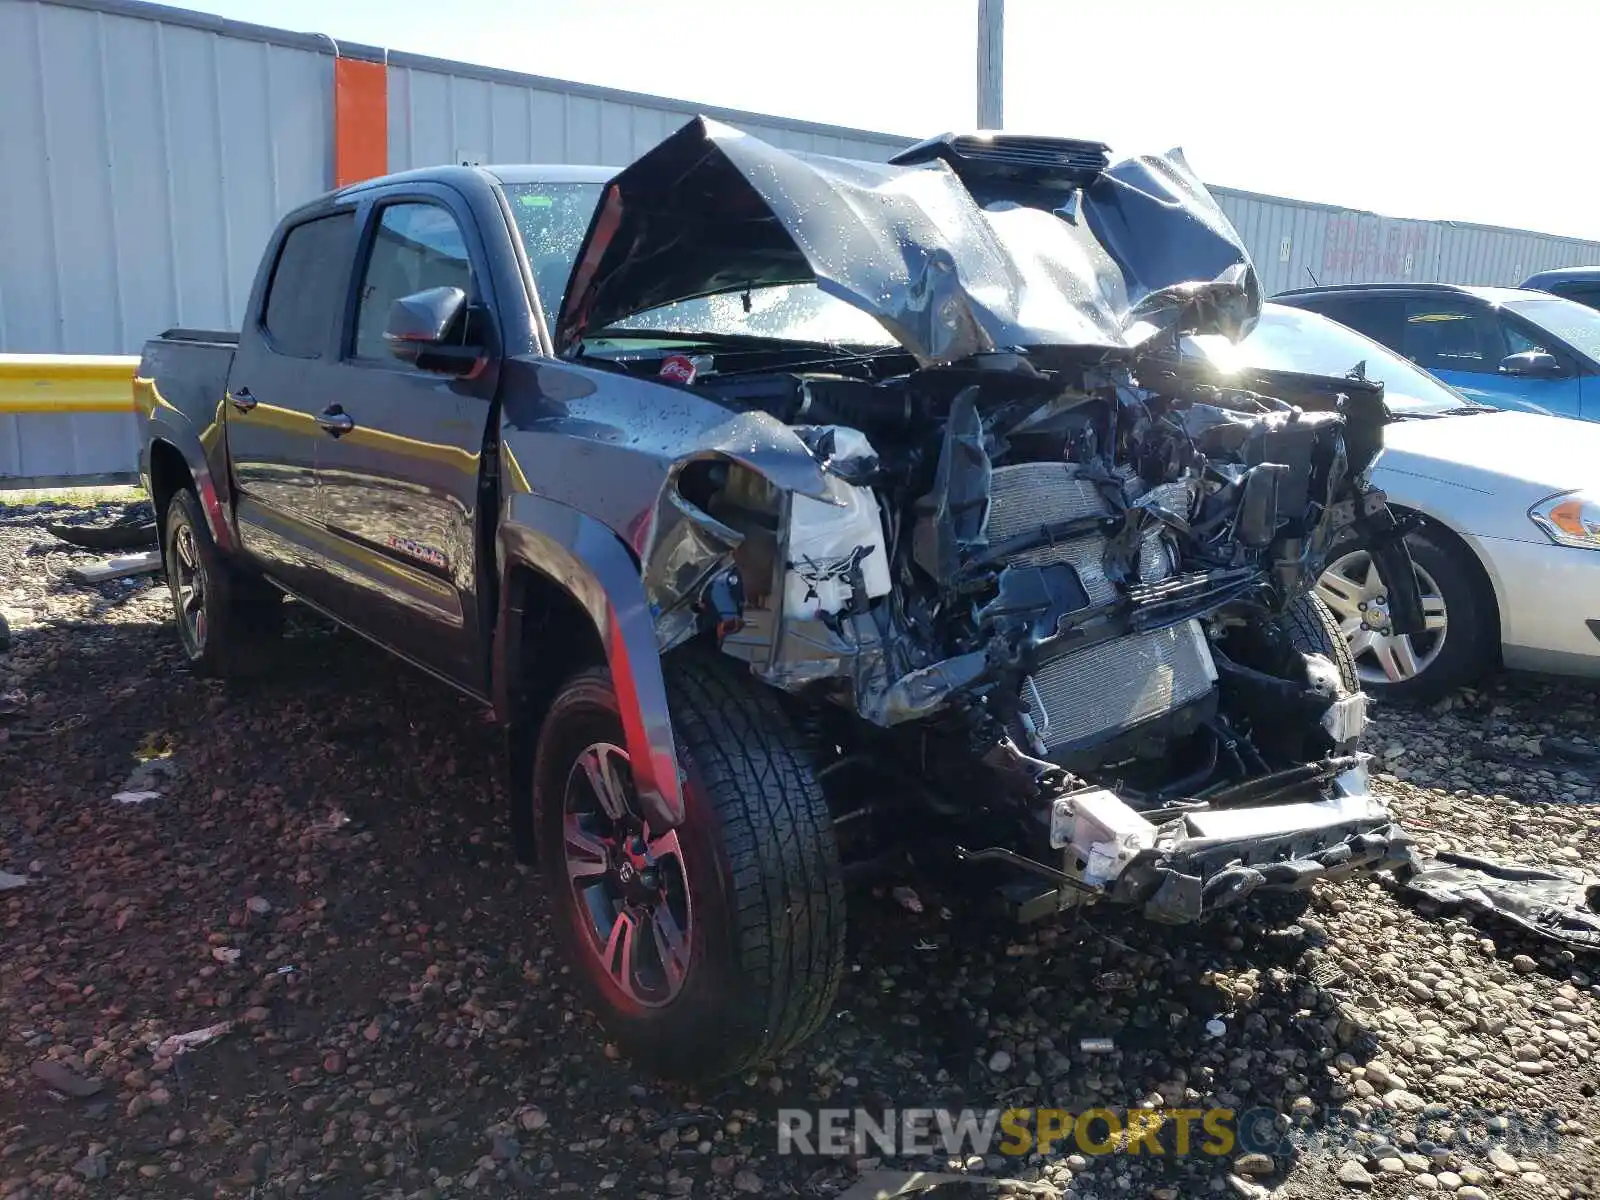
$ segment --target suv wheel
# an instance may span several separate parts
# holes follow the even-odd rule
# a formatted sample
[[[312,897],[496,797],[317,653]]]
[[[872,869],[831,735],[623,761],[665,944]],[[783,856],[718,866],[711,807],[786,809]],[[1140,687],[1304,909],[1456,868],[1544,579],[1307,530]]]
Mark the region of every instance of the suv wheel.
[[[827,1015],[842,975],[845,921],[843,888],[830,816],[798,735],[767,689],[729,664],[688,655],[666,659],[671,709],[685,781],[686,821],[674,831],[649,829],[635,797],[615,691],[605,669],[586,669],[569,680],[552,702],[536,747],[531,801],[545,875],[555,903],[555,930],[588,1001],[627,1055],[663,1076],[713,1078],[735,1073],[782,1054],[814,1033]]]
[[[210,677],[242,677],[260,672],[267,660],[266,651],[281,630],[281,597],[268,585],[238,575],[221,556],[211,536],[195,492],[186,489],[176,493],[168,503],[163,544],[165,568],[180,640],[193,671]]]
[[[1329,564],[1319,580],[1316,592],[1333,612],[1352,654],[1362,686],[1374,696],[1406,703],[1431,703],[1493,665],[1494,641],[1490,610],[1472,571],[1459,554],[1418,532],[1407,537],[1421,595],[1425,629],[1415,636],[1389,633],[1388,592],[1367,551],[1357,548]]]

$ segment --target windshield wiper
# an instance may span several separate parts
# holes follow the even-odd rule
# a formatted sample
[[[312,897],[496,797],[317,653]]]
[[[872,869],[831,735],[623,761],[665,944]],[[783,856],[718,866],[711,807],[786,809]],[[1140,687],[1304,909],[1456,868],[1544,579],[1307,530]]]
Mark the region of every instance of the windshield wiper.
[[[1435,410],[1442,416],[1474,415],[1480,413],[1497,412],[1501,410],[1491,405],[1469,402],[1469,403],[1440,410]]]

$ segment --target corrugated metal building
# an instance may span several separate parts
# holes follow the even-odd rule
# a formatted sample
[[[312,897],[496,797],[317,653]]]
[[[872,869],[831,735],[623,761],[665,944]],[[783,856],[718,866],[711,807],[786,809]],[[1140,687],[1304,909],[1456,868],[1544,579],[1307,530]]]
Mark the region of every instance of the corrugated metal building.
[[[282,211],[352,176],[342,82],[378,80],[376,125],[384,148],[354,146],[358,159],[397,169],[450,161],[547,161],[623,165],[697,112],[717,117],[784,147],[879,160],[914,139],[727,110],[348,44],[130,0],[0,0],[0,190],[0,353],[134,353],[149,332],[173,325],[234,327],[240,318],[261,248]],[[1218,188],[1218,198],[1249,244],[1269,292],[1311,281],[1400,279],[1513,284],[1535,269],[1600,261],[1600,244],[1478,226],[1401,220]],[[25,430],[22,417],[0,413],[0,477],[124,472],[132,460],[131,427],[111,415],[51,418],[49,434]],[[46,453],[71,462],[40,467]]]

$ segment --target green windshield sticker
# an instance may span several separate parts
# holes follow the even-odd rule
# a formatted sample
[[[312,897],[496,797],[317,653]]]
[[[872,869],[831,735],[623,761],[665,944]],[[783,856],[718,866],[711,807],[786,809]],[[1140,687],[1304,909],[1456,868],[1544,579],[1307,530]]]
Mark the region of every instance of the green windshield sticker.
[[[520,203],[525,206],[532,207],[551,207],[553,204],[553,199],[548,196],[528,194],[523,194],[520,198]]]

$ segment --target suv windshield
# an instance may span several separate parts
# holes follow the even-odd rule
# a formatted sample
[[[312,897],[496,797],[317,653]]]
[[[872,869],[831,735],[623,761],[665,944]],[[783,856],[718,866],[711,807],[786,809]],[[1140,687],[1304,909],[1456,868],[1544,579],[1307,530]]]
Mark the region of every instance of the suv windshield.
[[[1319,314],[1269,303],[1265,305],[1256,327],[1243,342],[1235,344],[1220,336],[1206,335],[1185,339],[1186,345],[1226,374],[1249,368],[1344,377],[1359,363],[1365,362],[1366,378],[1384,382],[1386,404],[1396,413],[1442,412],[1467,406],[1471,402],[1433,376],[1362,335]]]
[[[868,346],[889,346],[895,343],[876,319],[821,291],[814,283],[762,287],[688,300],[634,314],[606,329],[607,337],[626,337],[629,330],[691,334],[741,335],[799,341]],[[554,323],[578,253],[604,185],[599,183],[554,182],[503,185],[533,272],[547,321]]]
[[[1503,307],[1537,326],[1550,332],[1594,361],[1600,362],[1600,312],[1573,301],[1553,297],[1546,299],[1516,300],[1506,302]]]

